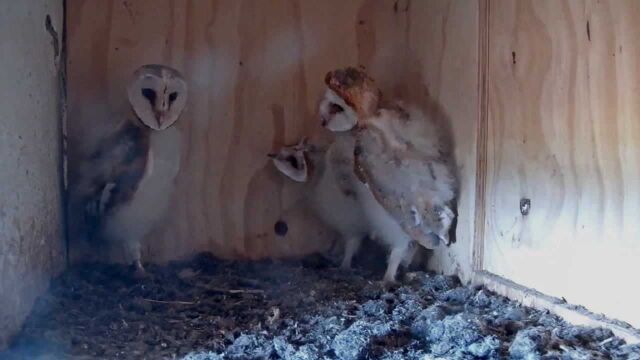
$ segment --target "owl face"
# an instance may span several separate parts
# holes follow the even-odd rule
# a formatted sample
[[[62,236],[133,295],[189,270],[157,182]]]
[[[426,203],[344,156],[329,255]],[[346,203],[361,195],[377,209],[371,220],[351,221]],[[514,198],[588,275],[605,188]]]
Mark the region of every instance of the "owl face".
[[[172,68],[166,66],[153,64],[142,66],[134,72],[133,78],[128,87],[128,98],[136,114],[145,125],[154,130],[163,130],[173,125],[178,119],[186,104],[188,91],[186,82],[178,71]]]
[[[291,146],[285,146],[279,149],[279,152],[268,154],[276,168],[287,177],[297,182],[307,182],[308,178],[308,168],[305,153],[308,150],[307,139],[303,138],[298,144]]]
[[[349,105],[331,89],[327,88],[319,107],[319,111],[321,120],[321,125],[329,130],[333,132],[340,132],[349,131],[358,124],[358,116],[355,110]]]

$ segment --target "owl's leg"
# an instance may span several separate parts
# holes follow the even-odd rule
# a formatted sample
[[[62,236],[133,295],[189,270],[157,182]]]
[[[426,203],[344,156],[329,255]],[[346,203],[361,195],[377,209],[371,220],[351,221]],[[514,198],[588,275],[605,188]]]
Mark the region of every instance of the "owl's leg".
[[[134,241],[130,240],[126,242],[126,246],[127,256],[130,260],[133,266],[134,274],[134,278],[144,278],[148,276],[148,275],[142,264],[141,259],[141,246],[139,241]]]
[[[406,270],[412,264],[413,260],[418,249],[418,247],[417,243],[413,242],[408,246],[408,247],[407,251],[404,257],[402,259],[401,264]]]
[[[454,219],[455,215],[451,209],[447,206],[435,206],[434,210],[438,218],[440,227],[436,234],[442,242],[446,245],[450,245],[449,230]]]
[[[113,189],[115,188],[116,184],[114,183],[107,183],[103,189],[99,200],[98,208],[98,212],[101,216],[105,211],[108,203],[111,198]]]
[[[413,220],[414,224],[412,225],[416,226],[420,226],[422,223],[422,217],[420,213],[415,206],[412,206],[410,210]]]
[[[344,270],[347,270],[351,268],[351,264],[353,256],[358,250],[361,244],[362,240],[361,236],[353,236],[353,235],[346,238],[345,251],[343,259],[340,268]]]
[[[410,243],[406,243],[396,244],[392,249],[389,256],[388,260],[388,264],[386,272],[383,278],[383,283],[388,284],[395,283],[395,279],[398,268],[400,264],[405,257]]]

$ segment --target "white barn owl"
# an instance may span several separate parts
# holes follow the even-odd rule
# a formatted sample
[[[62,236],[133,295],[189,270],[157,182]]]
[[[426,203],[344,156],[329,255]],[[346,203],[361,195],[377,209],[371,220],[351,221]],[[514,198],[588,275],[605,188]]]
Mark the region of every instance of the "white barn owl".
[[[314,146],[308,145],[306,137],[296,145],[282,147],[276,154],[269,154],[276,168],[285,175],[296,182],[306,183],[306,192],[312,209],[317,214],[321,221],[336,231],[345,243],[345,253],[340,267],[346,269],[350,268],[353,255],[358,251],[363,237],[370,236],[368,224],[356,197],[356,190],[352,186],[358,182],[351,170],[353,166],[353,145],[337,139],[327,150],[321,150]],[[346,174],[340,174],[346,170]]]
[[[83,213],[85,219],[75,219],[83,222],[85,235],[89,241],[98,241],[121,246],[128,261],[134,264],[138,276],[145,274],[141,261],[141,242],[151,229],[167,212],[175,178],[180,166],[180,133],[174,125],[185,107],[187,99],[187,84],[178,71],[164,65],[144,65],[135,71],[127,89],[130,111],[122,115],[118,126],[114,132],[100,139],[97,146],[82,164],[77,183],[71,190],[71,206],[75,208],[75,213]]]
[[[433,248],[441,242],[449,245],[449,230],[455,218],[454,206],[457,189],[457,181],[440,133],[434,122],[416,107],[405,107],[399,103],[389,104],[382,103],[381,94],[371,79],[361,70],[353,68],[329,72],[325,79],[328,88],[325,94],[323,121],[330,130],[337,132],[347,132],[355,138],[354,170],[359,179],[365,183],[377,201],[411,238],[427,248]]]
[[[308,187],[306,192],[315,212],[323,222],[337,232],[345,243],[345,250],[341,268],[346,269],[350,268],[353,255],[358,251],[365,236],[380,242],[396,250],[397,260],[390,261],[383,281],[388,282],[394,281],[398,265],[409,266],[417,248],[410,245],[410,240],[397,225],[386,223],[385,211],[375,200],[370,192],[353,173],[355,139],[347,134],[337,134],[336,138],[325,152],[312,145],[308,145],[305,138],[298,145],[282,147],[276,154],[270,154],[277,169],[294,181],[305,183]]]

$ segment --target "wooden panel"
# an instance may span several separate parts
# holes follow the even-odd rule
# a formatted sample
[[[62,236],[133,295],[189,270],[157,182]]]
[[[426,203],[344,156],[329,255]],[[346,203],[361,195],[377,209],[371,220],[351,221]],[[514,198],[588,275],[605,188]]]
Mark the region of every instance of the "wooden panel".
[[[640,1],[504,1],[490,2],[489,118],[486,222],[484,266],[486,270],[549,294],[640,326],[640,295],[631,276],[640,272],[640,169],[640,95]],[[520,212],[521,198],[531,199],[530,215],[524,217]]]
[[[63,19],[62,2],[54,0],[0,2],[0,62],[2,69],[0,88],[0,165],[0,273],[0,352],[7,346],[13,335],[19,331],[37,297],[47,291],[50,279],[58,275],[65,267],[64,218],[62,189],[61,108],[61,87],[59,73],[61,62],[61,43]]]
[[[275,173],[264,155],[277,145],[295,141],[302,135],[318,135],[327,139],[317,120],[317,105],[324,88],[323,79],[325,72],[340,65],[361,64],[367,66],[387,93],[413,98],[436,110],[432,105],[434,98],[442,102],[459,142],[460,169],[465,176],[458,243],[454,249],[468,255],[471,235],[475,162],[476,60],[476,3],[466,1],[436,1],[424,2],[363,0],[359,1],[189,1],[141,0],[137,1],[75,1],[69,4],[69,51],[70,139],[78,154],[98,118],[92,109],[101,104],[122,106],[126,76],[139,64],[153,62],[170,64],[183,71],[191,85],[188,109],[179,125],[187,144],[175,197],[174,218],[159,226],[146,249],[157,260],[177,257],[199,250],[210,250],[222,256],[255,258],[301,254],[323,246],[329,237],[300,204],[301,187],[293,185]],[[273,236],[273,222],[286,217],[291,234],[282,239]],[[441,263],[450,271],[466,266],[447,259]]]

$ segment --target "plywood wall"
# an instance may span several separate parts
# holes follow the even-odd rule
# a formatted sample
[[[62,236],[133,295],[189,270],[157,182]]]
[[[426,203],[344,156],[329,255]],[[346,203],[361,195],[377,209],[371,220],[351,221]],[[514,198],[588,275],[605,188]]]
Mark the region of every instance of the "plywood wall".
[[[303,135],[326,136],[318,124],[316,107],[323,90],[323,76],[330,69],[347,65],[365,65],[387,93],[410,98],[441,114],[449,121],[457,143],[456,152],[463,184],[457,245],[441,253],[434,265],[449,272],[468,267],[472,233],[475,180],[475,128],[477,104],[477,3],[470,1],[309,1],[303,0],[259,1],[195,1],[138,0],[134,1],[72,1],[68,5],[69,51],[69,132],[73,158],[96,124],[111,121],[100,117],[106,110],[123,105],[125,81],[134,68],[144,63],[165,63],[181,69],[191,86],[188,108],[179,125],[187,144],[174,198],[173,217],[158,226],[146,247],[152,259],[160,260],[182,256],[198,250],[209,250],[221,256],[254,258],[305,253],[325,245],[330,235],[314,222],[299,201],[301,191],[273,171],[265,156],[274,147],[295,141]],[[273,236],[273,222],[285,217],[291,230],[286,239]]]
[[[640,106],[640,1],[495,1],[491,0],[490,7],[488,169],[484,266],[487,270],[552,295],[640,326],[640,295],[635,277],[640,271]],[[531,199],[530,215],[521,216],[519,205],[522,198]]]
[[[39,0],[24,2],[0,2],[0,63],[2,67],[0,86],[0,170],[0,350],[5,346],[12,335],[17,332],[36,298],[47,289],[50,278],[61,271],[65,263],[65,251],[63,230],[61,125],[60,116],[60,85],[58,73],[60,62],[63,11],[61,1]]]

